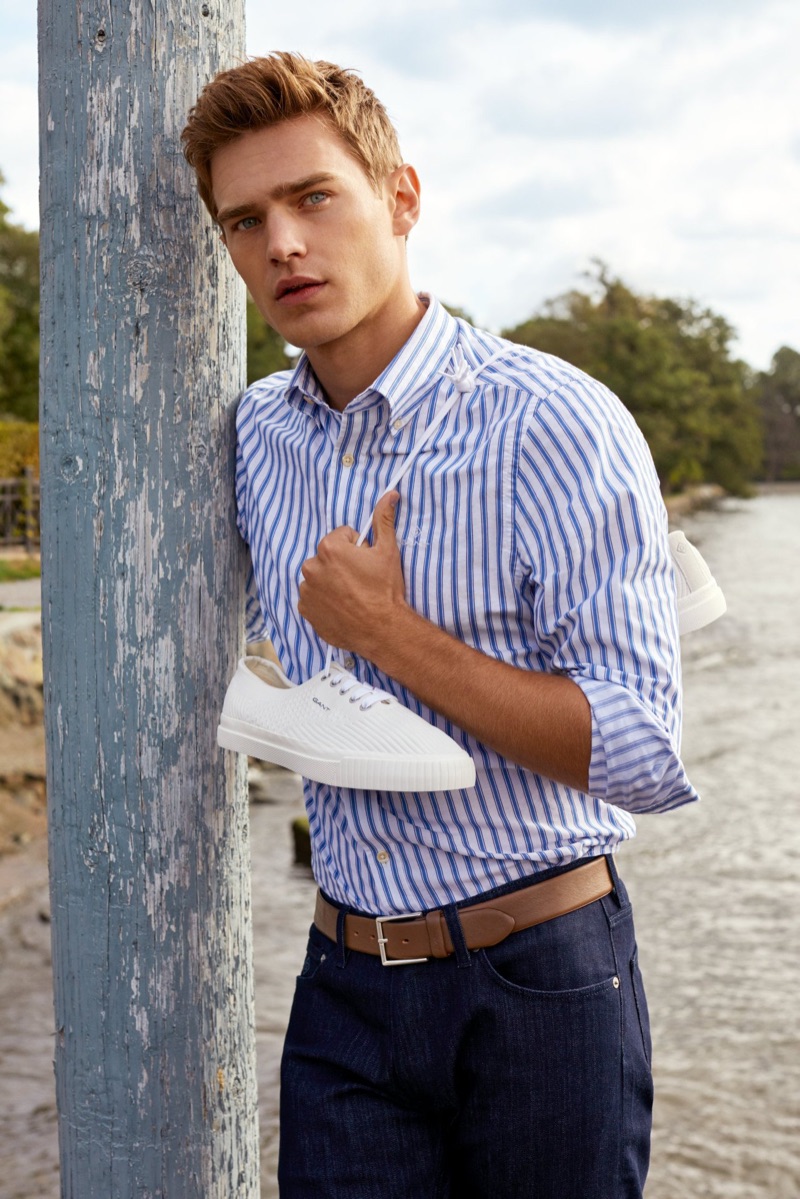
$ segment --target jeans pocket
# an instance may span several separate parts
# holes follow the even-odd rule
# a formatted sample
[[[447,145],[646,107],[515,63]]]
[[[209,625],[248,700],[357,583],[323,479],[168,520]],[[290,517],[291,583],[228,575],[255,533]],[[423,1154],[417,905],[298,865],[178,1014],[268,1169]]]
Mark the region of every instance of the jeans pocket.
[[[601,901],[549,921],[515,932],[500,942],[479,951],[479,957],[486,971],[493,979],[519,991],[545,994],[590,994],[593,988],[612,988],[618,971],[616,955],[607,917]]]
[[[586,982],[582,985],[563,986],[563,979],[558,982],[538,977],[534,978],[526,977],[527,972],[510,968],[510,963],[504,960],[496,961],[492,959],[492,950],[482,949],[477,952],[476,956],[490,982],[510,993],[542,1000],[567,1001],[585,1001],[604,994],[612,993],[619,989],[620,981],[616,975],[608,975]],[[539,985],[531,985],[532,981]]]
[[[537,1000],[567,1001],[582,1002],[619,990],[620,983],[617,976],[610,976],[584,986],[553,990],[530,987],[510,980],[498,971],[489,959],[485,950],[479,950],[478,958],[492,982],[509,992],[530,997]]]

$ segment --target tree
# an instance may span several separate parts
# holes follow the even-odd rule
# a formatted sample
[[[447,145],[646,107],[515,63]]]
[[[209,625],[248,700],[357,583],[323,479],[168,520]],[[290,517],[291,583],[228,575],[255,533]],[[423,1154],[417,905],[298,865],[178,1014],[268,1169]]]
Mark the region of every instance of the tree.
[[[800,352],[785,346],[779,349],[773,357],[770,371],[758,373],[754,388],[763,424],[765,449],[764,474],[768,480],[800,479]]]
[[[38,413],[39,306],[39,236],[8,220],[9,208],[0,200],[0,417],[14,417],[36,422]],[[4,179],[0,173],[0,186]]]
[[[750,390],[750,374],[745,364],[730,357],[734,329],[720,316],[692,302],[637,295],[602,264],[596,262],[588,291],[574,290],[547,302],[540,313],[504,334],[510,339],[558,355],[606,384],[630,408],[649,444],[665,492],[703,481],[716,481],[733,493],[745,494],[760,465],[761,437],[757,411]]]

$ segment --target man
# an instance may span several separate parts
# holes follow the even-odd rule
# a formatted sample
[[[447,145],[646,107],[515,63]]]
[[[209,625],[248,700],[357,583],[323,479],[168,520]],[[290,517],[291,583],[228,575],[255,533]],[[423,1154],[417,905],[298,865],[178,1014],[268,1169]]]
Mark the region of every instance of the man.
[[[315,875],[322,891],[294,1001],[282,1066],[280,1183],[282,1196],[420,1199],[625,1199],[642,1194],[649,1152],[651,1088],[648,1025],[628,899],[614,867],[613,851],[636,831],[631,813],[663,811],[697,798],[678,757],[680,706],[675,597],[663,506],[649,452],[627,411],[605,388],[561,361],[477,331],[410,286],[405,245],[421,211],[418,175],[402,159],[386,112],[357,76],[331,65],[279,53],[221,74],[203,92],[184,131],[185,151],[229,253],[265,320],[303,352],[296,368],[253,384],[238,409],[237,516],[252,557],[248,639],[270,637],[292,683],[319,672],[329,645],[346,652],[344,666],[364,683],[387,690],[468,748],[477,768],[476,786],[458,792],[392,793],[306,783]],[[471,378],[397,491],[382,492],[466,370]],[[356,534],[374,507],[373,543],[358,546]]]

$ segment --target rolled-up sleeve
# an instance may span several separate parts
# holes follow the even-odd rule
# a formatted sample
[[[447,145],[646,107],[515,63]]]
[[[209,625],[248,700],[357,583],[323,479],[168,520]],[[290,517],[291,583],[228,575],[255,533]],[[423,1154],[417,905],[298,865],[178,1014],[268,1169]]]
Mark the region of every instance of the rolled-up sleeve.
[[[592,735],[589,789],[590,795],[634,813],[666,811],[698,798],[679,757],[682,704],[675,590],[668,543],[666,514],[650,452],[631,415],[608,389],[575,371],[537,403],[521,443],[515,491],[515,526],[521,586],[531,613],[539,660],[545,669],[570,676],[583,691],[591,707]]]

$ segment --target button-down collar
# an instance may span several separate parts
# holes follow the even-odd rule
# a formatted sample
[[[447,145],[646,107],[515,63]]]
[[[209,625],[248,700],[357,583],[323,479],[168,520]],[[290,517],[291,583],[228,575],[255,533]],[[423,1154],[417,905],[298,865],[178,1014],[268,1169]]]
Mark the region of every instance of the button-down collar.
[[[420,298],[427,307],[427,311],[405,344],[374,382],[347,405],[351,410],[368,406],[380,399],[386,400],[392,416],[410,396],[420,398],[432,386],[448,365],[458,338],[458,323],[433,296],[421,292]],[[328,406],[323,389],[316,376],[307,355],[303,351],[289,382],[286,393],[287,402],[299,407],[303,400]]]

